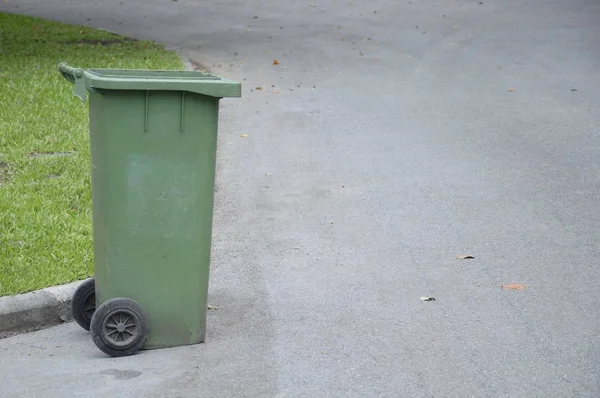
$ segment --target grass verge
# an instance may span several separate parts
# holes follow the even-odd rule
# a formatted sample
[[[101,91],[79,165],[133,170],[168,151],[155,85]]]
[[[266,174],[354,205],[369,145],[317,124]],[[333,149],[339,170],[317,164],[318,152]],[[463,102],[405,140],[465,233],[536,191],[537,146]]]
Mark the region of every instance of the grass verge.
[[[93,68],[182,69],[182,63],[175,53],[151,42],[138,41],[85,27],[69,25],[23,16],[0,13],[0,296],[26,292],[87,277],[93,273],[90,173],[90,159],[87,106],[73,96],[73,85],[67,82],[57,71],[57,65],[63,60],[76,67]]]

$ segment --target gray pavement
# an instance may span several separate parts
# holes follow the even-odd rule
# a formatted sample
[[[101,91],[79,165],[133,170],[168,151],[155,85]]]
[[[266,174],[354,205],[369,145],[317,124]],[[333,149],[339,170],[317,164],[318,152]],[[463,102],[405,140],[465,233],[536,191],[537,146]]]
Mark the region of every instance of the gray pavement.
[[[205,345],[145,352],[131,358],[105,358],[88,336],[73,323],[0,341],[0,397],[124,396],[141,397],[285,396],[502,397],[600,397],[599,234],[600,145],[598,104],[600,99],[600,4],[594,0],[478,1],[158,1],[38,1],[0,2],[0,8],[94,26],[179,47],[186,55],[228,78],[244,80],[244,98],[223,101],[210,304],[220,308],[209,313],[209,331]],[[526,290],[501,290],[500,284],[526,284]],[[475,254],[474,260],[455,260],[458,254]],[[435,302],[420,302],[419,296],[436,296]]]

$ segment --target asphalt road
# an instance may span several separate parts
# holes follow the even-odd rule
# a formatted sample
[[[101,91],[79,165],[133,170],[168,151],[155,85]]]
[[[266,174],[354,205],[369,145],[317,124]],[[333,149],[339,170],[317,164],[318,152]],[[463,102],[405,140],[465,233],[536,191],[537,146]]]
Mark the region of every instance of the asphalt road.
[[[95,397],[113,395],[135,397],[299,396],[484,397],[600,397],[600,231],[600,145],[598,104],[600,99],[600,3],[594,0],[374,1],[114,1],[21,1],[0,2],[0,9],[85,24],[181,47],[183,53],[214,71],[244,83],[243,98],[222,101],[213,267],[210,296],[209,332],[205,345],[147,352],[123,359],[105,358],[81,329],[71,324],[0,341],[0,397]],[[503,284],[522,284],[525,290],[502,290]],[[459,254],[473,254],[476,259],[456,260]],[[421,302],[420,296],[434,296],[437,301]]]

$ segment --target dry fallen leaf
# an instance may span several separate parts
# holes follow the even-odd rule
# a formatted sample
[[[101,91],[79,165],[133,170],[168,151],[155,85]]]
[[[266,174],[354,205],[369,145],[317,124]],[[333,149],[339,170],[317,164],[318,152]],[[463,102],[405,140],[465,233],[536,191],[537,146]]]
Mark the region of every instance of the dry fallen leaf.
[[[273,93],[275,94],[279,94],[279,90],[274,90]]]
[[[279,65],[279,62],[276,58],[273,62],[273,65]]]
[[[459,255],[455,257],[458,259],[472,259],[476,258],[472,255]]]
[[[501,288],[505,290],[523,290],[527,287],[525,285],[519,284],[509,284],[505,285],[501,285]]]
[[[514,88],[510,88],[505,91],[509,92],[513,92],[516,90]]]
[[[263,91],[263,88],[259,86],[254,89],[257,91]]]
[[[425,297],[420,297],[420,300],[423,301],[435,301],[437,300],[433,297],[427,297],[423,296]]]
[[[241,134],[240,137],[242,138],[246,138],[250,135],[246,134]]]

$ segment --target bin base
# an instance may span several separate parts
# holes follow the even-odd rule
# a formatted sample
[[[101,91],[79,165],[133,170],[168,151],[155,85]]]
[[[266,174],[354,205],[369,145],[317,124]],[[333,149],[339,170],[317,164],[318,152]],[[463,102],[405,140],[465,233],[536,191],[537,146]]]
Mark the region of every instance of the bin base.
[[[204,343],[204,340],[195,342],[190,342],[179,344],[147,344],[142,347],[141,350],[157,350],[162,349],[179,347],[186,346],[195,345]]]

